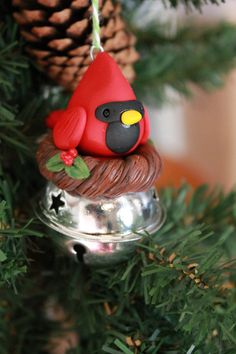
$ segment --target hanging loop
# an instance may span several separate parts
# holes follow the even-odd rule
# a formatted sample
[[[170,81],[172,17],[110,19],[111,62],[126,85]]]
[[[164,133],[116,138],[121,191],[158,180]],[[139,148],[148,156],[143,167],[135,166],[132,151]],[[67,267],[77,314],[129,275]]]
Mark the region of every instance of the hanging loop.
[[[90,54],[91,60],[94,60],[94,51],[96,50],[97,51],[104,52],[104,50],[102,46],[101,46],[98,48],[93,45],[92,45],[90,49]]]

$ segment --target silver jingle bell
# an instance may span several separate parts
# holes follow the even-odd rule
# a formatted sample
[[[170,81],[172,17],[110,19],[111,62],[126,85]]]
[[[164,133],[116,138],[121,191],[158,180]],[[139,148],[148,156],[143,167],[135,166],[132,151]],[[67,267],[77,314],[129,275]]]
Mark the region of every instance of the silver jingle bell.
[[[120,262],[127,259],[135,250],[137,241],[143,238],[146,232],[153,234],[161,227],[165,219],[163,209],[161,205],[155,188],[152,188],[145,192],[129,193],[113,198],[100,198],[93,200],[78,196],[73,196],[49,182],[44,193],[37,204],[36,209],[36,213],[40,220],[49,227],[57,231],[55,238],[56,243],[68,254],[74,258],[90,265],[106,265]]]

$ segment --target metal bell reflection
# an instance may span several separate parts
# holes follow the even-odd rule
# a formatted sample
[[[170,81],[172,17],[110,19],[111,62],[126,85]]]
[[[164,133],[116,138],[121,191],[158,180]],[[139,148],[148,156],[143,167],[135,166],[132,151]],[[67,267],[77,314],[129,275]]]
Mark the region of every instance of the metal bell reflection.
[[[127,193],[115,198],[100,198],[93,200],[78,196],[73,196],[65,191],[58,188],[50,182],[47,186],[37,205],[36,212],[41,221],[51,228],[57,231],[55,240],[62,249],[76,259],[82,261],[87,264],[102,265],[116,263],[127,259],[134,251],[136,246],[136,242],[142,238],[142,233],[146,232],[153,234],[160,228],[164,221],[164,214],[155,187],[145,192]]]

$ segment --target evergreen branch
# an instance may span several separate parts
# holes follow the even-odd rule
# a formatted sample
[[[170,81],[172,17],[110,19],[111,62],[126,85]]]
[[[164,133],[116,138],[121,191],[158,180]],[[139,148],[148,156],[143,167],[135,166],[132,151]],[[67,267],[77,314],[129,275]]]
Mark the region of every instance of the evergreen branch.
[[[223,4],[227,1],[225,0],[162,0],[162,2],[168,9],[169,5],[174,8],[176,8],[181,5],[185,5],[184,6],[188,11],[196,9],[200,10],[206,5],[212,4],[217,5]],[[120,0],[125,11],[130,11],[131,15],[134,10],[144,2],[143,0]]]
[[[162,0],[164,4],[170,3],[171,6],[175,8],[182,4],[183,5],[187,8],[190,9],[194,8],[201,9],[204,5],[211,4],[219,5],[224,3],[227,1],[223,0]]]
[[[151,354],[201,353],[234,353],[236,332],[235,297],[235,247],[234,236],[236,232],[236,191],[224,195],[219,191],[209,192],[207,187],[201,187],[191,194],[185,185],[178,190],[165,189],[160,198],[165,205],[168,217],[166,223],[156,235],[145,237],[142,243],[137,244],[137,251],[127,262],[108,268],[89,268],[82,264],[76,264],[61,255],[50,242],[54,231],[41,231],[42,225],[33,219],[29,200],[41,186],[38,173],[29,153],[35,150],[35,137],[44,130],[42,119],[62,97],[61,93],[45,89],[45,80],[30,63],[25,55],[15,27],[8,16],[4,14],[5,9],[10,7],[7,1],[0,5],[0,17],[5,23],[0,32],[0,80],[2,84],[0,104],[1,148],[0,181],[0,322],[1,354],[15,353],[38,354],[44,352],[51,336],[60,333],[61,338],[70,329],[79,333],[80,345],[70,353],[127,353]],[[171,38],[158,28],[139,32],[140,44],[143,60],[138,66],[140,77],[138,84],[149,91],[162,92],[167,84],[185,93],[188,81],[210,88],[222,80],[222,75],[234,65],[235,48],[234,44],[235,28],[229,25],[223,25],[214,29],[202,31],[195,29],[179,31]],[[58,302],[73,321],[70,327],[58,329],[58,324],[45,318],[45,305],[51,297]],[[45,234],[49,234],[49,238],[40,238]],[[179,0],[171,4],[178,6]]]
[[[136,64],[137,78],[135,83],[135,87],[141,94],[145,94],[154,98],[162,98],[166,87],[170,86],[179,92],[185,95],[190,95],[189,83],[193,83],[207,90],[213,89],[223,85],[223,80],[225,76],[235,65],[235,58],[236,52],[234,43],[236,34],[236,27],[229,24],[221,24],[216,27],[204,29],[195,27],[179,29],[175,35],[171,36],[167,35],[165,31],[154,24],[147,29],[137,30],[138,44],[138,48],[141,53],[141,60]]]
[[[29,67],[28,62],[28,58],[22,55],[22,43],[17,41],[17,25],[12,21],[10,17],[6,17],[4,23],[0,21],[0,77],[1,87],[0,91],[1,95],[1,102],[4,96],[10,98],[11,95],[15,90],[16,85],[18,85],[23,77],[23,74],[26,79],[26,70]]]
[[[35,140],[39,133],[44,131],[44,127],[42,120],[52,108],[52,100],[56,106],[58,101],[63,101],[65,94],[55,93],[48,89],[48,97],[44,98],[46,90],[44,86],[45,80],[31,63],[28,57],[23,51],[23,42],[18,32],[18,28],[14,20],[10,17],[10,8],[1,21],[0,17],[0,125],[1,129],[0,136],[0,143],[3,147],[3,153],[1,157],[3,159],[6,152],[8,156],[8,161],[10,158],[10,150],[14,155],[13,159],[16,159],[16,153],[22,162],[28,156],[33,156],[35,149]],[[5,5],[8,6],[7,2],[0,5],[3,9],[0,15],[4,15]],[[34,120],[34,126],[31,125]]]
[[[0,175],[0,286],[11,284],[16,291],[16,280],[26,272],[28,260],[26,254],[26,237],[31,236],[42,236],[42,234],[38,231],[31,229],[32,220],[26,222],[14,206],[14,195],[17,191],[10,181],[10,178],[6,179],[2,172]]]
[[[235,350],[236,322],[235,307],[235,264],[227,250],[234,242],[236,227],[235,209],[236,205],[236,191],[224,196],[220,191],[210,192],[204,187],[199,188],[190,196],[188,187],[184,186],[178,190],[165,189],[161,195],[161,199],[167,210],[167,222],[153,237],[147,236],[127,262],[108,268],[89,268],[76,264],[58,256],[48,272],[46,259],[52,250],[45,252],[49,245],[44,243],[45,260],[40,258],[41,271],[37,268],[30,278],[26,279],[25,288],[35,289],[33,293],[22,289],[26,302],[33,301],[45,303],[49,296],[55,298],[74,321],[73,329],[79,333],[81,344],[73,353],[136,353],[143,354],[160,352],[165,354],[186,352],[192,348],[196,348],[196,353],[226,353]],[[28,332],[24,334],[23,348],[26,354],[31,352],[34,347],[42,348],[51,332],[42,330],[45,326],[45,318],[26,318]],[[22,331],[16,319],[11,319],[19,336]],[[36,283],[44,284],[43,288],[37,289]]]

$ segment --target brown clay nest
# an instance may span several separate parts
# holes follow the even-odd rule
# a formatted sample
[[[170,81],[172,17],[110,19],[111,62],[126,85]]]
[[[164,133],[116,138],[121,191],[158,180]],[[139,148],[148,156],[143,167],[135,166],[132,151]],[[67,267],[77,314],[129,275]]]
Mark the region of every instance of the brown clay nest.
[[[36,156],[41,174],[48,180],[52,182],[59,188],[66,191],[74,196],[78,195],[93,199],[99,197],[107,197],[109,198],[116,197],[129,192],[138,192],[148,190],[155,182],[161,170],[161,160],[159,155],[155,148],[151,143],[147,143],[138,147],[132,154],[126,156],[110,158],[87,156],[82,156],[90,171],[90,178],[78,180],[70,178],[64,171],[56,172],[47,171],[46,164],[51,157],[60,152],[53,143],[51,134],[48,134],[40,143]]]

